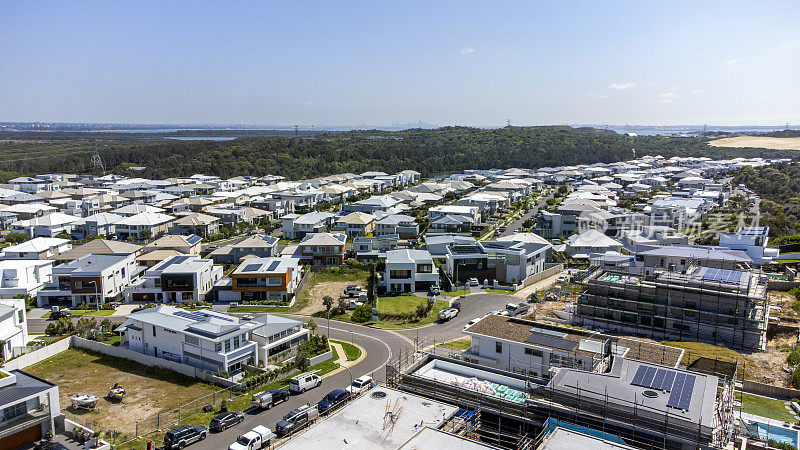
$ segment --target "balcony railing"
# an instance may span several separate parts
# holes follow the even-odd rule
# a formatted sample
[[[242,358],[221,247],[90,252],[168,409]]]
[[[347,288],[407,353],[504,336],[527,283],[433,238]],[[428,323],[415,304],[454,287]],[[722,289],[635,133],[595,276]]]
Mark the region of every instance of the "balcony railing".
[[[0,420],[0,437],[8,436],[24,429],[28,428],[36,422],[40,422],[49,417],[50,413],[49,405],[43,405],[42,409],[29,411],[26,413],[8,420]]]

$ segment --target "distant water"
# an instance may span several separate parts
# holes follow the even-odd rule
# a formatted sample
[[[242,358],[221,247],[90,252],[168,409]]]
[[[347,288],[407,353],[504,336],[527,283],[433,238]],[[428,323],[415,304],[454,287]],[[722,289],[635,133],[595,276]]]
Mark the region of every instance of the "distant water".
[[[206,137],[199,136],[195,137],[164,137],[164,139],[168,139],[186,141],[228,141],[236,139],[236,137],[225,137],[219,136],[213,137]]]

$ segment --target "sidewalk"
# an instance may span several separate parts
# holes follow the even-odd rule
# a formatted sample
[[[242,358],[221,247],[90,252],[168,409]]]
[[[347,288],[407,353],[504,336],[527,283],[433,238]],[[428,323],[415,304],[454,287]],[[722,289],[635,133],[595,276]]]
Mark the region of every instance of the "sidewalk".
[[[122,316],[122,317],[126,316],[131,313],[133,309],[142,307],[142,304],[134,304],[130,303],[128,304],[123,304],[117,307],[113,314],[111,314],[111,317],[118,317]]]
[[[359,348],[361,353],[358,359],[348,362],[346,354],[342,345],[337,343],[331,342],[330,344],[336,351],[339,358],[335,361],[340,367],[324,375],[323,378],[332,376],[346,369],[356,365],[363,361],[366,358],[367,354],[366,350],[362,347],[356,344],[351,344]]]
[[[27,319],[39,319],[43,318],[44,315],[50,313],[50,309],[44,308],[37,308],[35,307],[26,313]]]

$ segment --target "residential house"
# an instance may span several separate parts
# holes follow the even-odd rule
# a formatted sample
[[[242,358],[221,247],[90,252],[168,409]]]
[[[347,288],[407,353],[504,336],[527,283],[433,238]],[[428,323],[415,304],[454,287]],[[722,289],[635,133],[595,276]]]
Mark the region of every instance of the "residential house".
[[[208,236],[219,232],[220,219],[216,217],[200,213],[193,212],[179,217],[171,223],[170,234],[186,235],[193,234],[201,236]]]
[[[300,347],[298,346],[310,338],[311,331],[304,327],[303,322],[275,315],[267,314],[255,317],[254,322],[259,326],[251,332],[250,337],[258,346],[258,359],[269,364],[274,364],[282,361],[291,356]]]
[[[548,241],[533,233],[520,233],[491,241],[479,241],[471,245],[451,245],[447,250],[445,265],[446,271],[454,282],[463,283],[470,278],[475,278],[490,283],[498,282],[507,285],[521,284],[529,277],[545,270],[545,263],[552,246]]]
[[[282,218],[282,230],[284,239],[288,239],[292,240],[304,238],[307,234],[328,232],[335,219],[335,215],[331,213],[314,211],[303,215],[289,214]]]
[[[16,214],[19,220],[27,220],[47,215],[56,212],[57,208],[52,206],[36,203],[32,203],[28,204],[16,204],[8,206],[1,210],[7,213]]]
[[[388,292],[412,292],[426,290],[435,285],[439,285],[439,275],[433,263],[433,259],[429,252],[422,250],[400,249],[387,251],[385,269],[383,282]]]
[[[202,248],[201,244],[202,240],[199,236],[195,235],[184,236],[176,235],[165,235],[146,245],[143,249],[145,253],[156,250],[174,250],[187,255],[199,255]]]
[[[437,234],[470,234],[474,223],[471,217],[462,215],[449,214],[447,215],[442,215],[430,220],[426,233],[430,235]]]
[[[125,301],[175,303],[205,301],[207,295],[218,281],[222,278],[223,268],[214,264],[212,260],[192,255],[171,256],[148,269],[140,281],[125,290]]]
[[[113,255],[132,255],[137,256],[142,253],[142,246],[126,242],[101,239],[94,239],[84,244],[79,245],[51,257],[57,264],[75,260],[90,254]]]
[[[375,222],[376,226],[374,232],[375,236],[392,235],[396,235],[401,239],[412,239],[417,237],[419,233],[419,229],[414,217],[401,214],[390,214],[379,219]]]
[[[151,205],[139,204],[129,204],[129,205],[118,208],[110,212],[126,217],[130,217],[135,216],[139,214],[145,213],[152,214],[161,214],[165,212],[164,208],[159,208]]]
[[[266,302],[282,304],[288,304],[293,298],[302,278],[302,267],[299,259],[292,257],[273,257],[269,258],[246,258],[231,274],[233,292],[238,294],[242,302]]]
[[[122,334],[121,347],[145,354],[169,360],[212,372],[225,371],[232,375],[242,371],[244,364],[257,365],[259,361],[256,343],[249,339],[250,333],[259,326],[256,321],[247,321],[209,309],[190,311],[167,305],[159,306],[132,313],[126,316],[126,321],[114,331]]]
[[[123,216],[116,214],[103,212],[85,217],[73,223],[72,236],[77,239],[83,239],[88,236],[111,236],[115,235],[116,228],[116,224],[123,219]]]
[[[343,204],[340,207],[340,211],[345,214],[353,212],[362,212],[370,214],[374,214],[378,211],[389,212],[401,203],[400,199],[391,195],[382,195],[378,196],[373,196],[367,199],[357,201],[353,203]]]
[[[376,217],[371,214],[356,211],[348,214],[336,220],[334,229],[338,231],[344,231],[349,237],[360,236],[366,236],[374,233],[376,225]]]
[[[37,292],[37,303],[40,308],[56,302],[65,302],[74,307],[83,303],[97,307],[111,301],[120,301],[124,292],[130,285],[138,280],[142,270],[137,267],[134,255],[110,255],[90,254],[76,260],[53,267],[52,280],[41,290]]]
[[[775,259],[779,256],[779,250],[776,248],[768,248],[769,234],[769,227],[741,227],[734,233],[721,233],[719,237],[719,246],[733,249],[745,251],[752,259],[754,263],[759,265],[767,263]]]
[[[73,224],[81,218],[56,212],[47,215],[26,220],[21,220],[11,224],[11,228],[13,232],[27,234],[31,237],[41,237],[52,238],[62,233],[70,234],[73,228]]]
[[[62,416],[59,400],[59,389],[57,385],[46,380],[20,370],[7,371],[0,369],[0,448],[6,449],[25,448],[34,448],[35,443],[41,439],[49,431],[56,429],[56,419]]]
[[[335,266],[342,265],[344,261],[346,237],[344,234],[332,233],[315,233],[305,235],[299,246],[301,262],[317,266]]]
[[[174,220],[173,216],[157,213],[142,212],[122,219],[116,223],[116,236],[122,240],[129,240],[140,241],[166,234],[168,230],[170,222]]]
[[[470,226],[477,226],[480,222],[480,210],[477,206],[455,205],[442,205],[430,208],[428,211],[429,218],[432,224],[435,219],[446,216],[451,216],[464,217],[468,219]]]
[[[566,254],[573,258],[588,259],[592,253],[621,252],[623,247],[622,243],[609,237],[597,230],[591,229],[578,234],[572,235],[566,242]]]
[[[355,257],[358,261],[365,262],[373,262],[382,259],[386,259],[386,251],[394,250],[398,248],[399,235],[386,235],[370,237],[361,236],[354,239],[353,250],[355,253]]]
[[[0,254],[0,259],[50,259],[59,254],[71,249],[72,245],[70,241],[66,239],[38,237],[22,243],[4,248]]]
[[[248,257],[265,258],[275,256],[277,248],[278,238],[271,236],[258,234],[256,235],[251,235],[235,243],[220,247],[212,251],[207,255],[217,264],[238,264],[243,258]]]

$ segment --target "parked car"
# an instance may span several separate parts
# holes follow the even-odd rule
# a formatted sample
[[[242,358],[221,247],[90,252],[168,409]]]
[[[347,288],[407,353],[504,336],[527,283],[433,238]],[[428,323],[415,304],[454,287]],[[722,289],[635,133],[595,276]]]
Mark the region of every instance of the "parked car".
[[[250,431],[238,437],[236,441],[228,447],[229,450],[256,450],[268,447],[275,435],[270,429],[262,425],[258,425]]]
[[[455,301],[449,306],[452,308],[456,309],[460,311],[461,307],[461,303],[457,301]]]
[[[354,299],[352,299],[348,301],[346,305],[346,309],[354,309],[364,304],[364,302]]]
[[[440,286],[436,285],[434,285],[429,288],[429,293],[433,295],[440,295],[441,291]]]
[[[318,411],[320,414],[324,414],[343,405],[346,400],[350,398],[351,394],[348,390],[340,389],[335,389],[324,396],[317,404]]]
[[[458,315],[459,310],[454,308],[447,308],[442,310],[438,313],[437,317],[439,320],[446,321],[450,320],[454,318]]]
[[[211,419],[209,427],[210,430],[220,432],[226,429],[243,422],[244,418],[244,414],[240,412],[226,412],[218,415]]]
[[[362,290],[360,286],[354,285],[348,285],[344,290],[344,295],[346,295],[350,297],[354,297],[359,295],[360,291]]]
[[[357,395],[364,391],[365,391],[374,387],[374,382],[372,377],[365,375],[354,380],[350,386],[346,389],[354,396]]]
[[[251,400],[251,406],[263,409],[269,409],[276,404],[284,402],[288,400],[290,396],[290,392],[285,390],[267,390],[254,394]]]
[[[506,231],[506,226],[500,226],[498,229],[499,233],[500,231],[501,233]]]
[[[59,310],[60,311],[55,311],[50,313],[49,319],[53,320],[57,320],[63,317],[68,318],[74,317],[73,316],[69,311],[65,311]]]
[[[295,393],[302,393],[309,389],[315,388],[321,385],[322,379],[318,375],[311,373],[303,373],[290,379],[289,384],[289,391]]]
[[[464,329],[465,329],[473,325],[478,322],[482,318],[473,318],[475,319],[471,319],[464,327]]]
[[[479,283],[478,279],[473,277],[468,279],[468,283],[469,285],[474,287],[479,286]]]
[[[184,425],[173,429],[167,432],[164,437],[164,447],[167,449],[181,449],[188,445],[206,439],[208,432],[208,428],[201,426],[192,426]]]
[[[556,282],[559,283],[567,283],[570,281],[570,277],[567,275],[560,275],[559,277],[558,275]]]
[[[506,306],[506,310],[510,316],[521,315],[527,313],[529,309],[529,305],[527,303],[523,303],[508,303]]]
[[[309,422],[320,416],[316,405],[307,404],[286,414],[283,419],[276,424],[275,433],[279,436],[284,436],[300,429],[308,425]]]

